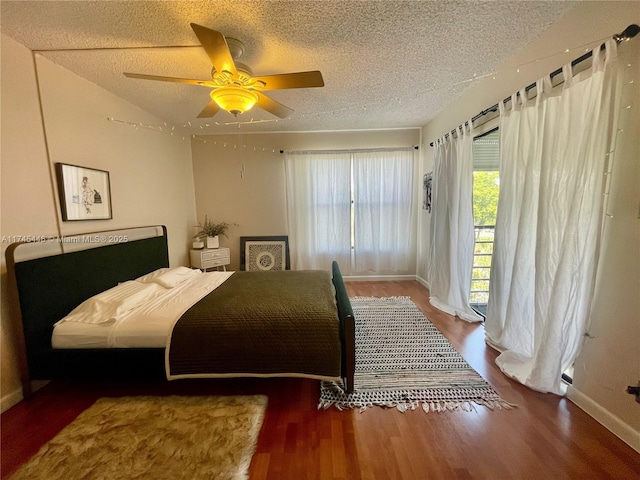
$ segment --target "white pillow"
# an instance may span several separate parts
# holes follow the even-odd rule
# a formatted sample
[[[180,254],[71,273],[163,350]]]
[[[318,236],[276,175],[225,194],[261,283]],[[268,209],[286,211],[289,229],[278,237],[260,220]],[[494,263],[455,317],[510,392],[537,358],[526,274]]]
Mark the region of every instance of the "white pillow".
[[[200,270],[188,268],[183,266],[170,269],[168,271],[164,272],[157,276],[153,277],[150,281],[158,284],[166,288],[173,288],[191,278],[202,273]]]
[[[55,324],[66,322],[75,322],[91,324],[109,324],[115,322],[118,317],[137,307],[143,303],[152,299],[167,291],[162,287],[155,283],[143,283],[135,281],[127,281],[88,299],[77,307],[68,315]]]
[[[146,283],[152,282],[154,279],[161,275],[170,270],[170,268],[161,268],[140,277],[136,279],[135,280],[139,282]]]

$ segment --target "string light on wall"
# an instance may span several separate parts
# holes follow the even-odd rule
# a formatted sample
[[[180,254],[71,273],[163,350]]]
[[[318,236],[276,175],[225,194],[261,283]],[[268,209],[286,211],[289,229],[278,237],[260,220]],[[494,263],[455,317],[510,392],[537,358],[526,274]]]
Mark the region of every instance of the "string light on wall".
[[[158,132],[164,133],[168,132],[170,136],[184,140],[188,139],[192,141],[197,141],[206,144],[212,144],[219,147],[221,142],[208,140],[206,138],[202,138],[194,134],[173,135],[176,133],[176,126],[169,127],[165,121],[164,126],[133,122],[122,120],[111,117],[107,117],[108,121],[119,123],[135,129],[144,128]],[[251,148],[252,146],[245,143],[240,143],[224,142],[221,144],[223,148],[230,148],[237,149],[238,147],[247,148]],[[253,145],[253,151],[269,152],[276,153],[280,149],[272,148],[268,148],[264,147],[259,150]],[[182,127],[189,127],[185,123]]]
[[[605,178],[604,205],[605,219],[614,219],[614,214],[609,212],[609,205],[612,182],[615,173],[616,153],[617,148],[625,132],[624,128],[620,128],[621,125],[627,125],[630,121],[627,117],[635,114],[634,109],[634,104],[640,96],[637,91],[633,78],[623,83],[620,99],[620,107],[618,111],[618,117],[615,122],[617,127],[615,131],[615,135],[612,145],[612,149],[606,154],[607,158],[607,170],[604,174]],[[629,69],[633,67],[632,63],[625,66]],[[605,228],[605,221],[601,228]],[[629,72],[629,76],[633,75]],[[640,212],[638,216],[640,219]]]
[[[212,142],[191,134],[194,128],[198,128],[202,135],[207,135],[207,129],[224,126],[237,126],[272,123],[288,120],[292,117],[255,120],[254,118],[245,121],[217,122],[194,126],[191,121],[181,125],[168,125],[165,121],[162,126],[129,121],[108,117],[109,121],[116,122],[137,129],[143,128],[163,133],[169,132],[171,136],[206,143]],[[379,109],[385,106],[404,104],[410,104],[406,98],[394,97],[389,99],[382,99],[374,100],[364,103],[347,105],[342,108],[299,114],[298,118],[303,119],[316,118],[351,112],[356,113]],[[440,93],[450,90],[454,90],[461,86],[467,87],[474,82],[489,78],[493,81],[499,79],[502,74],[496,71],[485,73],[474,72],[471,77],[452,83],[443,86],[435,84],[425,89],[418,89],[412,97],[417,99],[421,95]],[[519,65],[515,67],[515,72],[520,73],[522,68],[530,64],[541,62],[560,55],[564,55],[583,49],[589,53],[594,46],[611,37],[606,37],[575,47],[565,48],[554,53]],[[234,149],[239,147],[248,148],[243,142],[241,145],[229,143]],[[187,130],[181,136],[176,130],[181,128]],[[623,40],[630,40],[625,35],[626,30],[620,35]],[[267,151],[268,149],[260,149],[253,146],[253,151]],[[272,149],[273,153],[280,149]],[[227,148],[226,143],[223,148]],[[627,109],[631,108],[630,104]]]
[[[607,39],[611,38],[618,44],[623,41],[627,41],[636,36],[640,31],[640,26],[633,24],[627,27],[622,33],[613,35],[612,37],[606,37]],[[477,120],[489,114],[496,114],[499,105],[497,104],[482,111],[470,119],[471,124]],[[574,67],[582,62],[591,58],[593,49],[587,49],[587,53],[571,61],[571,66]],[[552,79],[564,72],[564,68],[560,68],[547,75]],[[524,87],[523,92],[525,95],[532,89],[536,87],[536,82]],[[508,97],[501,101],[505,104],[513,99],[512,97]],[[447,136],[455,134],[455,129],[445,134]],[[600,43],[600,50],[605,49],[605,43]],[[434,141],[429,144],[434,147]],[[595,45],[594,49],[598,47]],[[518,67],[517,72],[520,71]],[[517,93],[520,95],[521,91]]]

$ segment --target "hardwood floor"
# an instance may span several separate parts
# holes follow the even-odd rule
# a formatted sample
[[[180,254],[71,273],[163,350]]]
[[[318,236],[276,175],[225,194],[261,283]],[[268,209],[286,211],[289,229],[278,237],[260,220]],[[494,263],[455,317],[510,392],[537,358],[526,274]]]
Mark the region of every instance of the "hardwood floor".
[[[428,291],[416,281],[397,282],[351,282],[346,284],[350,296],[410,296],[474,368],[489,381],[504,399],[519,406],[514,410],[489,411],[481,407],[474,412],[425,413],[421,410],[401,413],[394,409],[371,408],[364,412],[317,409],[319,386],[317,381],[301,379],[243,379],[180,381],[160,383],[78,383],[52,382],[39,391],[28,401],[24,401],[2,414],[1,437],[2,479],[6,478],[58,432],[99,397],[144,394],[216,395],[245,394],[265,394],[269,396],[269,405],[250,470],[251,480],[316,480],[479,479],[619,479],[640,477],[640,455],[629,447],[567,399],[532,391],[506,378],[495,365],[496,352],[484,345],[483,325],[467,323],[436,310],[428,302]]]

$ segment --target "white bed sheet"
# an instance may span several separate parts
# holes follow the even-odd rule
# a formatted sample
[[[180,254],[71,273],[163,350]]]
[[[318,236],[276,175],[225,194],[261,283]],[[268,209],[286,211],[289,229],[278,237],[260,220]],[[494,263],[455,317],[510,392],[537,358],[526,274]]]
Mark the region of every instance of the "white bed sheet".
[[[168,337],[175,323],[187,309],[227,280],[235,272],[207,272],[193,277],[175,287],[166,289],[166,292],[120,317],[114,322],[93,324],[68,321],[58,322],[54,328],[52,339],[52,348],[165,348]]]

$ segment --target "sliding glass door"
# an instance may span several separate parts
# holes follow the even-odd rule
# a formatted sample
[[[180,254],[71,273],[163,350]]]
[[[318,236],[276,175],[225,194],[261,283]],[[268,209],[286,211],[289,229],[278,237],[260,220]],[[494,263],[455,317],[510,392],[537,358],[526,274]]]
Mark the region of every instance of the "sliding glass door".
[[[474,163],[473,180],[473,206],[475,238],[472,276],[469,303],[480,315],[485,316],[489,295],[489,285],[491,277],[491,265],[499,189],[499,134],[497,129],[493,129],[486,134],[476,137],[473,144],[473,159]]]

